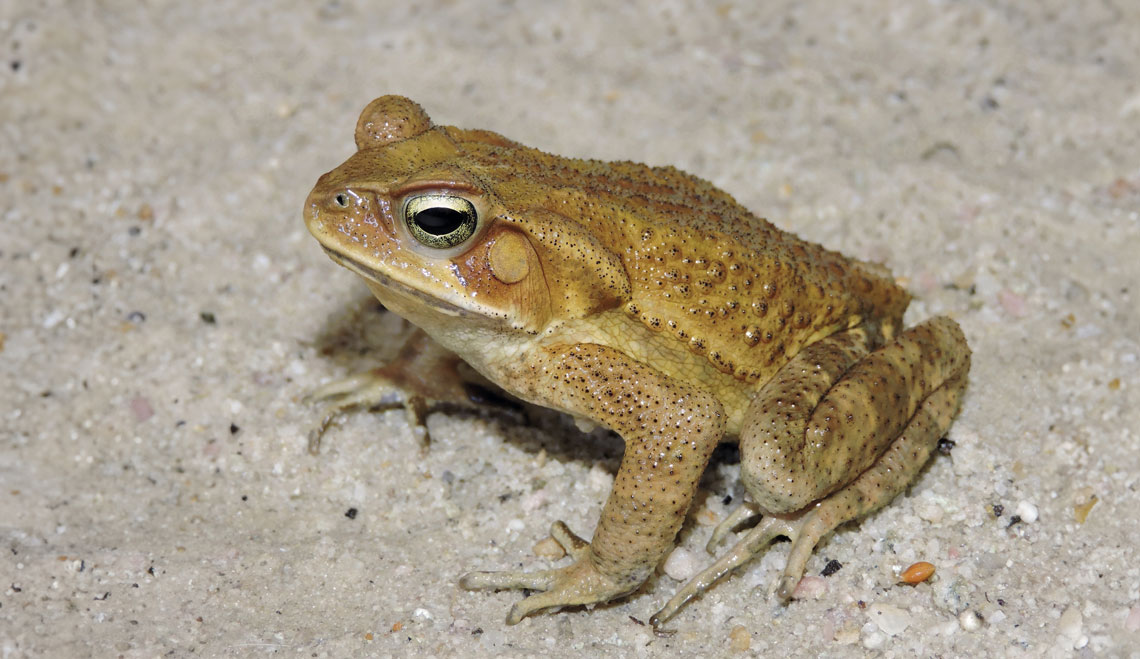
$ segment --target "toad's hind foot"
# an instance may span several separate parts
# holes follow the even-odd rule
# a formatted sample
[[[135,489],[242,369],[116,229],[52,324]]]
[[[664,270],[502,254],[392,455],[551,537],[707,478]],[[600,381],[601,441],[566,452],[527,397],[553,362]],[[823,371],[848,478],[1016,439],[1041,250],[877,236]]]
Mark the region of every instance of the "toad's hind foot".
[[[958,406],[962,383],[956,377],[928,396],[902,433],[872,467],[847,486],[817,502],[796,518],[766,517],[723,556],[683,586],[650,621],[656,628],[668,621],[689,601],[707,590],[721,578],[759,554],[777,537],[788,537],[792,542],[787,561],[776,590],[779,600],[785,604],[791,599],[815,547],[822,538],[843,523],[857,519],[884,505],[908,486],[938,444],[930,438],[943,433]],[[744,521],[751,509],[746,504],[732,513],[714,532],[714,539],[725,536],[732,527]]]
[[[588,542],[571,532],[563,522],[555,522],[550,533],[574,560],[573,564],[560,568],[532,571],[473,572],[461,577],[460,586],[470,590],[493,589],[522,589],[543,591],[526,597],[513,605],[506,619],[507,624],[514,625],[532,613],[569,606],[602,603],[632,592],[644,579],[639,579],[634,582],[605,575],[595,561]]]
[[[650,622],[654,628],[658,628],[670,619],[689,601],[710,588],[723,577],[750,560],[764,549],[775,539],[782,536],[795,540],[799,533],[803,520],[790,521],[775,517],[767,517],[746,533],[742,539],[727,553],[684,585],[669,601],[664,607],[651,617]]]
[[[761,514],[760,508],[750,501],[745,501],[736,508],[722,521],[716,526],[706,546],[706,551],[711,554],[715,554],[717,550],[731,533],[748,521]]]

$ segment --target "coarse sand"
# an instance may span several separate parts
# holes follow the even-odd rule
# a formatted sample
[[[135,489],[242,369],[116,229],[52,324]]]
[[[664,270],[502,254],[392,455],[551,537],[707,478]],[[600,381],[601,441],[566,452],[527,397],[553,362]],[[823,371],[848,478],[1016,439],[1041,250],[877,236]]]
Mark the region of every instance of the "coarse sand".
[[[0,8],[0,657],[717,656],[1140,656],[1140,2],[824,2],[564,2],[6,2]],[[487,129],[557,154],[673,165],[711,180],[781,227],[858,258],[882,262],[916,295],[907,322],[947,313],[961,323],[974,352],[969,391],[949,437],[953,442],[892,505],[827,537],[809,563],[803,598],[783,608],[771,593],[789,546],[782,542],[681,611],[662,636],[643,623],[680,584],[662,571],[635,595],[611,604],[503,624],[518,592],[466,592],[456,582],[466,570],[549,566],[541,541],[557,518],[589,536],[610,486],[622,443],[605,432],[583,434],[557,413],[431,414],[431,446],[422,451],[401,412],[351,414],[329,430],[319,456],[306,453],[306,436],[321,414],[300,398],[322,384],[391,358],[409,326],[376,306],[360,280],[327,259],[301,223],[301,204],[317,177],[351,154],[353,123],[368,100],[388,92],[414,97],[440,123]],[[710,561],[703,548],[713,526],[742,496],[729,450],[709,469],[669,569],[677,574]],[[899,585],[901,571],[919,560],[935,565],[935,576],[919,585]]]

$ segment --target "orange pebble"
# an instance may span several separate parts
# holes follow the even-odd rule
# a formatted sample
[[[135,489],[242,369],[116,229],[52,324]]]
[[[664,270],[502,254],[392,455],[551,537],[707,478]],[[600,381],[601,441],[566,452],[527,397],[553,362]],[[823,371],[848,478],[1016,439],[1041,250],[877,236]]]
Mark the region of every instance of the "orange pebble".
[[[908,584],[917,584],[926,580],[935,573],[935,566],[928,562],[916,562],[904,570],[900,577],[901,581]]]

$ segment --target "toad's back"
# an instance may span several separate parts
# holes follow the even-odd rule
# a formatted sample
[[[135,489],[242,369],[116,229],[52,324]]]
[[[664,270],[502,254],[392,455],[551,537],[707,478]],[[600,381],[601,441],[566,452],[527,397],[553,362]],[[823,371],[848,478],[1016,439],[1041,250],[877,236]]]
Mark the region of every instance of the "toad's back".
[[[694,354],[703,355],[717,370],[749,383],[763,383],[803,346],[835,332],[859,325],[880,327],[888,339],[898,326],[911,296],[893,283],[885,269],[854,260],[797,237],[752,214],[726,193],[703,180],[670,167],[652,167],[632,162],[609,162],[563,158],[510,142],[490,132],[449,130],[460,144],[471,171],[478,171],[508,206],[520,211],[543,208],[580,224],[609,251],[620,256],[629,277],[631,298],[624,309],[651,330],[676,339]]]

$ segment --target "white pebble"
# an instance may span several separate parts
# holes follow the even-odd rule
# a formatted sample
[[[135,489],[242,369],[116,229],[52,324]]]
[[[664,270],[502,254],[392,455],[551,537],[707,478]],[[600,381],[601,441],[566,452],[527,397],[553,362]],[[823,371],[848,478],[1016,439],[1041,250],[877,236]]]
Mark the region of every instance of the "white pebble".
[[[43,329],[51,329],[57,325],[66,318],[66,314],[64,311],[56,309],[48,313],[44,318],[42,322]]]
[[[1019,516],[1023,522],[1030,523],[1037,521],[1038,517],[1038,508],[1033,504],[1027,501],[1022,500],[1016,505],[1015,514]]]
[[[869,617],[877,626],[881,630],[891,636],[897,636],[906,630],[910,622],[910,617],[908,612],[898,607],[883,603],[874,603],[868,609]]]
[[[547,503],[548,496],[548,492],[546,488],[542,488],[525,496],[521,502],[521,506],[524,512],[531,513],[539,509]]]
[[[1083,617],[1078,607],[1074,606],[1070,606],[1061,615],[1058,625],[1059,646],[1077,649],[1077,645],[1080,641],[1082,636]]]
[[[833,638],[834,642],[840,645],[849,645],[859,640],[860,631],[852,625],[846,624],[835,632]]]
[[[594,465],[588,473],[586,480],[589,488],[594,491],[608,491],[612,485],[613,476],[608,473],[598,465]]]
[[[686,581],[697,574],[701,567],[699,558],[697,554],[684,548],[685,547],[676,547],[666,560],[663,567],[664,571],[669,577],[678,581]]]
[[[958,620],[960,627],[965,631],[976,631],[981,627],[982,619],[980,615],[972,609],[966,609],[959,615]]]
[[[1140,631],[1140,605],[1132,607],[1129,611],[1125,620],[1124,626],[1127,631],[1132,632]]]
[[[793,593],[793,598],[798,600],[809,599],[820,599],[826,594],[828,587],[827,581],[822,577],[809,575],[803,577],[797,585]]]
[[[887,636],[883,633],[879,631],[874,631],[864,636],[862,642],[863,646],[868,649],[877,649],[881,647],[885,644]]]
[[[919,502],[916,506],[916,511],[919,517],[925,521],[934,524],[940,523],[944,516],[944,511],[938,504],[931,502]]]

